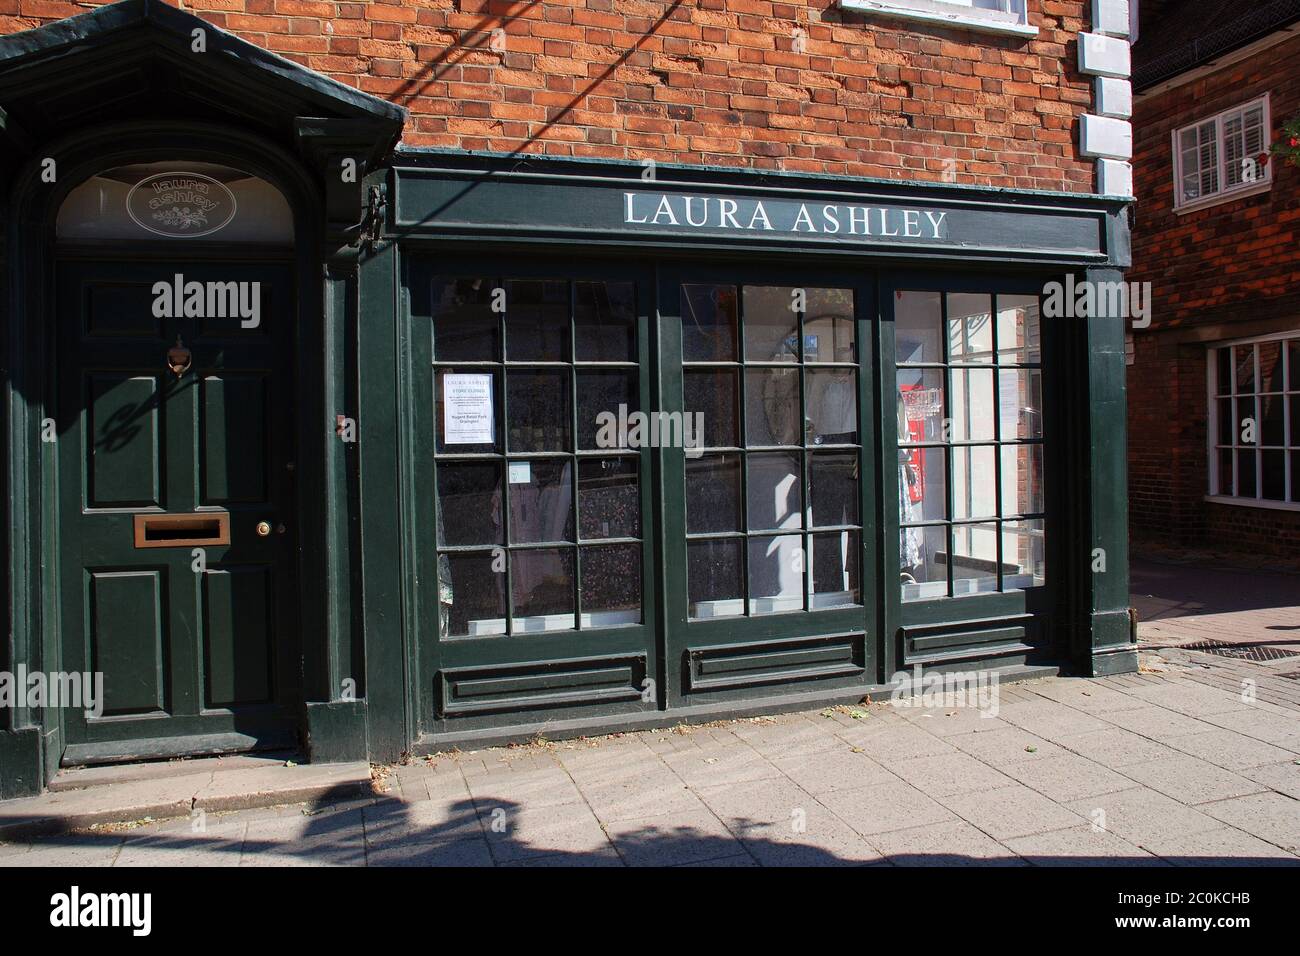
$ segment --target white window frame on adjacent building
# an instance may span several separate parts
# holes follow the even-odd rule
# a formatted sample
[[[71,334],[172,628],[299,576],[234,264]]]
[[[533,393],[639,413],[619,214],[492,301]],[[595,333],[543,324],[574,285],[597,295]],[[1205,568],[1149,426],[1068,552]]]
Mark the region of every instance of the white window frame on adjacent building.
[[[977,31],[1020,36],[1038,36],[1038,28],[1028,23],[1028,0],[839,0],[841,8],[858,13],[896,19],[921,21],[959,27]]]
[[[1300,329],[1283,333],[1225,342],[1207,349],[1207,440],[1209,487],[1206,501],[1260,508],[1300,511]],[[1280,498],[1266,498],[1265,456],[1280,456],[1284,472]],[[1275,345],[1280,353],[1282,377],[1266,383],[1261,380],[1261,349],[1271,351]],[[1281,406],[1280,444],[1277,433],[1269,434],[1265,421],[1274,402]],[[1246,442],[1248,418],[1253,424],[1254,443]]]
[[[1255,178],[1251,179],[1246,160],[1257,161],[1261,155],[1267,155],[1272,135],[1269,95],[1265,94],[1228,110],[1179,128],[1171,134],[1173,164],[1175,212],[1184,213],[1266,191],[1272,187],[1272,162],[1255,166]],[[1258,108],[1262,118],[1259,124],[1252,124],[1250,129],[1259,129],[1257,149],[1252,150],[1244,117]],[[1190,195],[1184,179],[1189,176],[1197,178],[1195,195]],[[1194,161],[1196,169],[1189,168]]]

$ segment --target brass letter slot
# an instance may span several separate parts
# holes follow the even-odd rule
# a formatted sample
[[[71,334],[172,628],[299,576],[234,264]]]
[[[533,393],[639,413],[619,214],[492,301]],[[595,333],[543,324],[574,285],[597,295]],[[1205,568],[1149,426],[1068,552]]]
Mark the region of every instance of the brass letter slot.
[[[168,515],[134,514],[134,544],[136,548],[180,547],[210,545],[226,545],[230,543],[228,512],[212,512]]]

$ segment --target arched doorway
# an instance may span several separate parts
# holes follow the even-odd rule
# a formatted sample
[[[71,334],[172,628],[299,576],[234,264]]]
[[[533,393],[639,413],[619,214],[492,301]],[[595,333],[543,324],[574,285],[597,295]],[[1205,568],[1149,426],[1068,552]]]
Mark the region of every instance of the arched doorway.
[[[295,744],[301,703],[297,581],[295,384],[292,354],[296,310],[292,212],[284,196],[263,178],[235,165],[160,158],[103,168],[71,189],[59,206],[55,224],[54,287],[49,313],[55,326],[52,392],[56,431],[57,608],[63,671],[94,676],[98,693],[91,709],[66,712],[64,764],[277,747]]]

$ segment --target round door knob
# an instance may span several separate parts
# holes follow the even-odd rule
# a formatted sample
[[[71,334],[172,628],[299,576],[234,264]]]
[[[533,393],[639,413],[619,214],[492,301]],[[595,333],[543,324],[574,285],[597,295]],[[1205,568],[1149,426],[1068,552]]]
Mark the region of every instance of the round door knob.
[[[269,522],[265,521],[260,521],[256,526],[256,531],[259,537],[267,537],[271,532],[271,526]]]

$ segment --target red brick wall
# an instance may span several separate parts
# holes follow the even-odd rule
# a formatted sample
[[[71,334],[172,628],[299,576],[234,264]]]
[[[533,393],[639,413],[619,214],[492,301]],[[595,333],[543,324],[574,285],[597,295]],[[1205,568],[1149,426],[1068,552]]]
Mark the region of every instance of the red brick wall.
[[[319,0],[190,0],[184,8],[257,44],[337,79],[411,108],[406,144],[504,152],[521,151],[928,180],[1087,192],[1094,189],[1094,163],[1077,156],[1077,116],[1091,105],[1091,84],[1076,72],[1076,33],[1087,26],[1087,0],[1028,0],[1040,36],[1031,41],[914,24],[907,26],[842,13],[828,0],[518,0],[401,0],[397,2],[323,2]],[[0,0],[0,34],[28,28],[99,5],[58,0]]]
[[[1258,317],[1271,307],[1269,301],[1295,292],[1300,282],[1300,169],[1271,161],[1274,184],[1269,192],[1178,216],[1173,211],[1174,192],[1171,138],[1173,130],[1270,92],[1274,136],[1284,120],[1300,112],[1300,40],[1299,36],[1204,78],[1135,102],[1134,126],[1136,218],[1133,234],[1134,266],[1127,278],[1154,283],[1153,327],[1233,317],[1226,307],[1250,303],[1241,313]]]
[[[1206,343],[1300,327],[1300,169],[1271,162],[1274,182],[1270,191],[1182,215],[1175,215],[1171,133],[1178,128],[1269,92],[1274,137],[1283,121],[1300,111],[1300,38],[1295,38],[1209,76],[1135,103],[1135,184],[1138,201],[1133,235],[1134,265],[1127,278],[1153,283],[1152,329],[1134,331],[1135,361],[1128,374],[1130,516],[1135,547],[1161,545],[1256,557],[1300,558],[1300,513],[1207,503],[1207,454]]]

